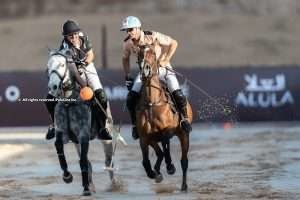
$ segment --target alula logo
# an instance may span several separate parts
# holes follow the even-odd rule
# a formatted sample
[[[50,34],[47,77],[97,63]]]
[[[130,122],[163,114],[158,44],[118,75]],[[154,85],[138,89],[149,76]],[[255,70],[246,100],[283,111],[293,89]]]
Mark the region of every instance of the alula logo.
[[[290,104],[294,104],[294,99],[291,92],[288,89],[286,85],[286,78],[284,74],[278,74],[271,78],[260,78],[255,74],[245,74],[244,78],[246,82],[246,86],[243,91],[239,92],[235,100],[236,104],[241,105],[247,107],[257,107],[264,108],[279,107]]]

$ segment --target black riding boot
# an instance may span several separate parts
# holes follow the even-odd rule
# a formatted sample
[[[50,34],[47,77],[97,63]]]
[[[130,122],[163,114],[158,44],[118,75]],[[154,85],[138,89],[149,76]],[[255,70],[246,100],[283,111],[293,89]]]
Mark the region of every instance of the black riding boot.
[[[127,100],[126,104],[129,111],[130,116],[132,124],[132,136],[135,140],[139,138],[139,136],[137,132],[136,125],[136,112],[135,110],[139,95],[138,93],[134,91],[131,91],[128,93]]]
[[[187,109],[187,100],[183,93],[181,89],[180,89],[173,91],[172,95],[175,101],[176,106],[178,110],[183,117],[183,118],[180,123],[182,129],[187,133],[188,133],[192,131],[192,127],[188,120]]]
[[[106,127],[105,129],[106,124],[107,114],[107,97],[103,89],[98,89],[93,93],[95,93],[96,103],[97,112],[96,119],[100,124],[100,129],[98,134],[98,138],[104,140],[111,140],[112,138],[109,133],[109,132]],[[102,110],[100,107],[101,104]],[[104,109],[105,113],[103,111]]]
[[[55,129],[53,123],[54,125],[54,113],[55,107],[57,103],[54,99],[55,99],[55,97],[48,93],[46,97],[47,101],[45,101],[45,105],[49,114],[50,114],[50,119],[51,117],[52,124],[49,125],[45,138],[48,140],[49,140],[55,137]]]

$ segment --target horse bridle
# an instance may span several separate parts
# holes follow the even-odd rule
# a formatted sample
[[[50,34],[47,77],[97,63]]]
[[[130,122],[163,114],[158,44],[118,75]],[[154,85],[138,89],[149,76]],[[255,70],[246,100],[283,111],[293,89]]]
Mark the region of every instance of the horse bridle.
[[[165,104],[169,102],[167,101],[162,101],[163,97],[163,90],[161,87],[151,84],[150,81],[154,76],[159,76],[159,67],[157,67],[157,69],[155,73],[153,73],[152,67],[150,63],[145,61],[145,54],[148,50],[147,51],[147,47],[144,46],[141,49],[143,53],[140,53],[139,56],[139,63],[144,65],[140,65],[142,74],[142,81],[146,82],[141,86],[144,87],[149,87],[150,96],[151,94],[151,90],[150,88],[154,88],[158,90],[159,90],[160,94],[159,100],[156,102],[147,102],[146,105],[151,107],[154,106],[160,106]],[[143,76],[145,67],[149,67],[150,70],[148,75],[147,76]],[[157,61],[155,59],[154,64],[158,65]],[[151,47],[148,47],[152,51]],[[143,55],[143,57],[140,56]],[[155,54],[154,55],[155,57]]]
[[[56,74],[59,78],[61,81],[60,80],[60,85],[58,87],[64,91],[69,88],[68,82],[64,82],[64,80],[67,74],[68,69],[66,65],[64,72],[62,76],[56,69],[52,70],[51,71],[49,75],[49,78],[52,74]],[[66,60],[66,64],[68,64],[69,63],[68,58],[65,54],[59,52],[56,52],[50,56],[58,55],[63,56]],[[60,68],[62,64],[60,64],[59,66]]]

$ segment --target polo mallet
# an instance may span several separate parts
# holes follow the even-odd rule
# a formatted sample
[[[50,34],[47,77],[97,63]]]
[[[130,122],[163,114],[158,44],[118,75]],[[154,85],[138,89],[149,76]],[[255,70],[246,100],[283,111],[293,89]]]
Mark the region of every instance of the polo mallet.
[[[99,107],[105,115],[110,126],[109,129],[109,133],[111,133],[112,139],[113,150],[112,151],[111,162],[109,167],[107,167],[107,166],[103,169],[109,171],[114,171],[114,167],[113,164],[118,141],[119,141],[125,146],[127,146],[127,143],[123,137],[121,136],[120,131],[121,125],[119,124],[118,128],[115,127],[113,123],[113,119],[112,119],[111,115],[109,116],[98,100],[99,99],[95,98],[94,99]]]
[[[182,74],[176,71],[175,70],[168,67],[164,67],[167,69],[165,70],[168,70],[178,75],[183,78],[186,78],[184,79],[199,91],[207,97],[217,105],[221,108],[224,113],[224,114],[228,115],[232,113],[231,109],[225,106],[219,102],[214,98],[210,95],[203,89],[194,83],[190,80],[188,79]]]

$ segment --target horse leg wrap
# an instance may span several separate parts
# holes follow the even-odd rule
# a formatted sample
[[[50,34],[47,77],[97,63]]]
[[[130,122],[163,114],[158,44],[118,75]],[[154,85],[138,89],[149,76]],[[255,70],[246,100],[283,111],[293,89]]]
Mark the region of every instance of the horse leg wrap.
[[[152,179],[155,178],[155,174],[152,169],[151,166],[150,160],[146,159],[148,160],[143,160],[143,162],[142,162],[148,177]]]
[[[92,177],[92,173],[93,171],[91,162],[88,160],[88,169],[89,181],[90,183],[93,182]]]
[[[156,162],[154,166],[155,171],[159,174],[160,174],[160,170],[161,164],[163,160],[164,156],[164,154],[160,149],[157,153],[156,151],[157,157],[157,158]]]
[[[59,161],[61,168],[64,172],[66,172],[68,168],[68,167],[64,153],[64,148],[63,143],[61,139],[62,138],[57,138],[55,142],[55,145]]]
[[[81,172],[82,176],[82,185],[84,188],[88,188],[89,186],[89,176],[87,171],[83,171]]]
[[[181,190],[183,191],[187,191],[187,187],[188,188],[186,181],[187,183],[187,173],[188,163],[188,159],[184,159],[186,160],[181,160],[181,165],[183,173],[182,179],[182,183]]]
[[[162,144],[163,148],[163,151],[165,159],[165,162],[167,166],[171,165],[172,163],[172,161],[170,153],[170,145],[168,140],[170,139],[165,139],[165,142],[164,140]]]
[[[112,142],[108,143],[104,142],[102,142],[104,150],[105,156],[105,166],[108,167],[111,165],[113,150]]]
[[[88,155],[89,143],[82,143],[81,146],[80,162],[80,167],[82,172],[88,172],[89,167],[87,153]]]
[[[185,173],[186,173],[188,166],[188,160],[187,159],[185,160],[181,160],[181,166],[184,174]]]

